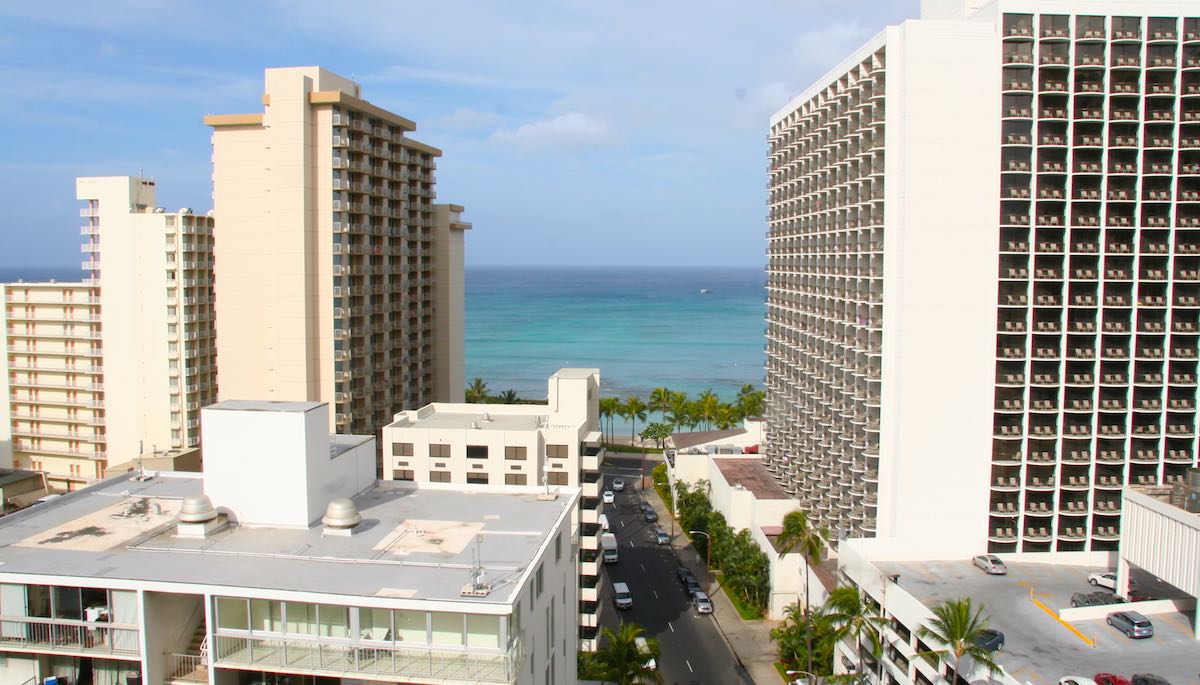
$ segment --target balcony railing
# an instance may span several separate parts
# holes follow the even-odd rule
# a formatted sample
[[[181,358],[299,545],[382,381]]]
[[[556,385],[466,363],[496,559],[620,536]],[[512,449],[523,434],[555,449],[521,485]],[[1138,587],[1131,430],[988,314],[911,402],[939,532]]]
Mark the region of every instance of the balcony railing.
[[[120,627],[106,622],[94,622],[26,617],[0,617],[0,649],[11,651],[48,652],[95,655],[136,656],[140,654],[139,646],[140,638],[137,626]]]
[[[447,650],[380,647],[330,643],[319,640],[304,640],[293,638],[255,638],[218,635],[213,662],[214,666],[228,666],[359,677],[370,679],[378,675],[416,679],[435,679],[439,681],[461,681],[506,683],[515,680],[521,654],[520,645],[516,643],[505,653],[458,652]]]

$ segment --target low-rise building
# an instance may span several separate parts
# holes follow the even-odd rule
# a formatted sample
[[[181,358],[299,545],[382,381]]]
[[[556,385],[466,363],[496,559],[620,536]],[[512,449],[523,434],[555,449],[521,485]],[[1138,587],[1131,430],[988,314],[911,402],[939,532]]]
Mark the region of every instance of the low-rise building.
[[[205,474],[130,472],[0,519],[0,545],[6,550],[0,572],[0,683],[42,682],[49,677],[108,685],[151,683],[237,685],[252,683],[568,683],[577,669],[573,630],[576,583],[573,525],[580,490],[563,486],[548,496],[535,487],[398,483],[375,481],[376,450],[373,436],[328,435],[329,406],[323,403],[224,402],[204,409]]]
[[[477,486],[495,485],[538,486],[551,493],[565,486],[582,489],[577,521],[580,527],[579,574],[580,649],[594,649],[599,623],[600,581],[598,555],[600,527],[600,465],[604,452],[600,446],[599,413],[600,378],[598,369],[562,368],[548,379],[548,402],[531,404],[435,403],[397,414],[394,421],[383,428],[385,478],[420,483],[452,483]]]

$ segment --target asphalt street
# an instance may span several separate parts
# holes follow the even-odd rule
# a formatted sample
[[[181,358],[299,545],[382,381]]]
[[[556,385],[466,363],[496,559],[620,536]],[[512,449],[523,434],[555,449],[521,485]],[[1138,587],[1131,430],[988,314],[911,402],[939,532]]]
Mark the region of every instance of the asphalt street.
[[[638,459],[609,459],[603,468],[605,488],[609,488],[614,477],[623,477],[626,483],[626,492],[617,492],[614,504],[603,506],[619,544],[619,563],[605,566],[608,582],[601,600],[610,604],[602,622],[613,630],[617,621],[640,623],[659,643],[661,651],[658,668],[666,685],[732,685],[744,682],[735,668],[736,660],[720,634],[712,616],[697,614],[675,574],[679,563],[670,545],[655,545],[652,533],[657,524],[644,522],[639,509],[640,495],[637,485],[640,468]],[[617,611],[612,604],[611,585],[619,580],[628,584],[635,603],[631,609]],[[660,520],[665,530],[670,531],[670,521]],[[698,569],[693,569],[704,583],[704,578]],[[647,475],[653,464],[647,461]]]

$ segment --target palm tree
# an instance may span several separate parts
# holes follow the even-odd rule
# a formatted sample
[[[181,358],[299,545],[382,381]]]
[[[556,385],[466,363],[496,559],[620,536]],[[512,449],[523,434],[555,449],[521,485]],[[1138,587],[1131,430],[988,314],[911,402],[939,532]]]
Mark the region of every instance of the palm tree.
[[[821,557],[830,543],[830,533],[826,528],[814,526],[810,523],[805,512],[797,510],[786,514],[782,523],[782,531],[776,541],[781,557],[793,551],[799,551],[802,556],[805,566],[803,570],[805,617],[809,616],[811,609],[809,586],[810,567],[820,563]],[[810,659],[807,670],[812,671],[812,656],[811,631],[806,628],[806,651]]]
[[[867,638],[871,654],[878,660],[882,652],[881,632],[887,621],[875,611],[874,606],[856,586],[840,586],[832,591],[825,605],[826,615],[836,630],[836,639],[840,640],[846,637],[852,637],[858,657],[858,666],[855,672],[861,675],[865,673],[862,644],[863,636]]]
[[[519,402],[520,398],[515,390],[511,389],[507,389],[495,398],[500,402],[506,404],[515,404]]]
[[[489,398],[487,383],[481,377],[475,377],[467,387],[465,393],[467,403],[481,403],[486,402]]]
[[[974,663],[984,666],[992,676],[1001,670],[992,657],[992,653],[981,644],[989,619],[983,615],[983,607],[974,607],[969,597],[945,601],[931,609],[934,617],[918,629],[918,637],[940,644],[944,647],[918,654],[936,666],[938,658],[953,658],[953,675],[947,679],[952,683],[956,682],[964,657],[970,657]]]
[[[714,418],[714,423],[718,429],[725,430],[732,428],[739,423],[739,419],[737,409],[732,405],[725,403],[721,403],[717,408]]]
[[[705,424],[706,429],[710,429],[712,423],[716,416],[720,401],[719,397],[710,388],[702,392],[697,399],[698,407],[698,414]]]
[[[656,411],[660,413],[660,417],[665,423],[666,419],[666,412],[671,406],[671,401],[673,394],[667,387],[658,386],[650,393],[647,408],[650,412]]]
[[[648,654],[638,649],[637,638],[644,636],[644,627],[631,623],[622,623],[617,633],[606,627],[602,631],[602,640],[604,644],[595,654],[593,661],[599,666],[604,682],[612,681],[618,685],[633,685],[643,683],[662,683],[662,676],[658,671],[646,665],[650,658],[657,660],[661,654],[657,641],[652,638],[646,638]]]
[[[612,424],[613,416],[618,413],[618,409],[621,401],[615,397],[603,397],[599,402],[599,411],[602,419],[607,418],[609,423],[609,429],[607,442],[611,443],[612,433]]]
[[[828,682],[842,682],[842,676],[828,678],[833,669],[833,657],[837,636],[829,615],[819,607],[813,609],[808,623],[817,637],[813,640],[805,640],[809,635],[803,610],[796,602],[786,608],[784,622],[770,631],[770,639],[777,643],[779,659],[787,668],[799,668],[809,663],[814,663],[813,668],[806,672],[816,676],[815,683]],[[813,651],[810,658],[808,643],[811,642]]]
[[[624,417],[631,421],[631,446],[634,444],[637,421],[644,421],[647,417],[647,405],[638,395],[631,395],[624,401]]]
[[[739,412],[743,418],[761,416],[765,399],[765,393],[761,390],[756,390],[752,384],[744,384],[737,394],[736,405]]]
[[[670,398],[668,409],[669,417],[664,416],[664,421],[668,422],[676,429],[684,427],[689,422],[689,411],[690,403],[686,393],[682,392],[672,392]]]

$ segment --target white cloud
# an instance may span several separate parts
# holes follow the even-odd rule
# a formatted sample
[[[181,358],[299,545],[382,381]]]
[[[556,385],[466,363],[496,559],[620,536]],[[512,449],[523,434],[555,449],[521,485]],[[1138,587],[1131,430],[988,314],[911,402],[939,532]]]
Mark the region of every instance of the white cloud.
[[[616,137],[608,124],[600,120],[578,112],[569,112],[550,119],[525,124],[515,129],[499,129],[489,138],[489,142],[513,147],[526,151],[553,148],[576,149],[606,145],[615,142]]]
[[[500,115],[494,112],[483,112],[466,107],[462,107],[447,115],[429,121],[422,124],[422,129],[435,129],[470,130],[488,127],[496,125],[501,119]]]

